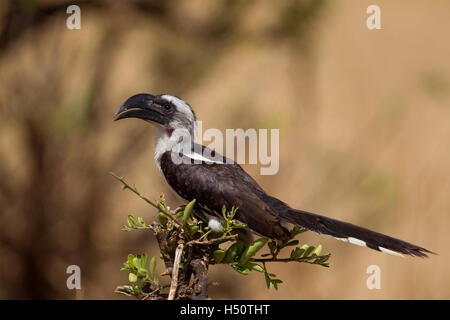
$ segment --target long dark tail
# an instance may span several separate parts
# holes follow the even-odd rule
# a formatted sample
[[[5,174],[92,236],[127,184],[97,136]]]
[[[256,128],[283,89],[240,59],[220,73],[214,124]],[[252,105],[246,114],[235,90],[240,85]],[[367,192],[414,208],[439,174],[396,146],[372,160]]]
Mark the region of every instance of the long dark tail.
[[[283,210],[278,210],[280,217],[291,223],[315,232],[332,236],[343,241],[391,254],[402,256],[402,254],[423,257],[427,257],[427,253],[434,253],[426,249],[404,241],[376,232],[348,223],[305,211],[288,208],[284,207]]]

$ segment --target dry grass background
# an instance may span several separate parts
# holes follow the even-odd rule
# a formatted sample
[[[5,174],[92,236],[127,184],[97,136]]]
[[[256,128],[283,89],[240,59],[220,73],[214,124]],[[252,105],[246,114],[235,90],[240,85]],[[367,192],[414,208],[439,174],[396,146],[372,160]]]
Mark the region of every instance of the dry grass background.
[[[134,7],[138,1],[102,1],[81,3],[83,29],[71,32],[65,28],[65,9],[55,12],[42,22],[20,20],[31,27],[0,46],[0,298],[120,298],[113,294],[115,286],[126,282],[126,274],[118,271],[128,252],[135,250],[158,254],[151,235],[119,231],[128,213],[154,218],[154,212],[132,194],[122,192],[118,183],[109,176],[109,170],[124,176],[148,196],[155,198],[163,191],[173,207],[182,201],[173,195],[152,161],[155,130],[143,122],[112,122],[112,115],[127,96],[140,92],[176,94],[191,103],[205,128],[280,128],[280,172],[274,176],[258,176],[259,166],[245,167],[267,191],[295,207],[322,213],[404,239],[439,253],[429,259],[397,258],[309,233],[300,239],[310,244],[321,244],[332,253],[330,269],[304,265],[273,265],[272,270],[286,281],[277,292],[266,290],[262,275],[241,276],[227,267],[213,267],[210,277],[221,285],[210,289],[213,299],[448,299],[450,295],[450,258],[448,253],[450,217],[450,46],[450,3],[446,1],[376,1],[381,6],[382,30],[369,31],[365,26],[366,8],[375,1],[349,0],[321,2],[298,1],[266,2],[184,0],[175,2],[148,1],[149,9]],[[66,266],[78,263],[82,271],[82,290],[76,293],[65,289]],[[366,289],[366,268],[374,263],[382,269],[382,290]],[[55,1],[23,1],[29,17],[42,5],[54,5]],[[15,5],[12,1],[0,4],[0,25]]]

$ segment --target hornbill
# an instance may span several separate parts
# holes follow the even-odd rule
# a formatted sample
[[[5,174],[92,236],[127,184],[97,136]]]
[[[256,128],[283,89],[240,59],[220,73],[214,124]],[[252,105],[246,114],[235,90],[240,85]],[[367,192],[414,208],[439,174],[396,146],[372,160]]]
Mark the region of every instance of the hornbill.
[[[382,252],[400,256],[407,255],[425,257],[432,252],[419,246],[355,225],[317,214],[292,208],[287,204],[267,194],[255,180],[242,169],[240,165],[208,148],[193,142],[196,130],[196,117],[190,105],[181,99],[169,94],[154,95],[150,94],[137,94],[127,99],[120,107],[114,116],[114,120],[129,118],[139,118],[157,125],[158,129],[155,150],[155,162],[169,184],[177,194],[186,200],[196,199],[196,208],[200,208],[201,218],[206,219],[211,230],[220,231],[221,225],[217,212],[221,212],[223,207],[230,208],[238,208],[236,218],[254,232],[270,239],[288,239],[289,233],[285,223],[290,223],[318,233],[332,236],[342,241],[370,248]],[[180,148],[182,141],[188,141],[188,148]],[[178,130],[184,134],[175,134]]]

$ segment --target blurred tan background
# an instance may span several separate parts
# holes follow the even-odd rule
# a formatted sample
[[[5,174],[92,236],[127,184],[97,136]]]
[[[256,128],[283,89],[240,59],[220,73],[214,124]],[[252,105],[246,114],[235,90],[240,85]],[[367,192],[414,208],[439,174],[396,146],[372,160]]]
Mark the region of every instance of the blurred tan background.
[[[169,189],[153,162],[155,129],[141,121],[112,122],[112,115],[127,97],[139,92],[176,94],[191,104],[205,128],[280,128],[280,172],[275,176],[259,176],[259,166],[244,166],[268,192],[296,207],[348,221],[412,242],[439,253],[428,259],[400,258],[339,242],[329,237],[308,233],[299,239],[314,246],[320,243],[332,254],[330,269],[301,264],[270,266],[284,282],[277,291],[267,290],[261,273],[245,277],[225,266],[212,268],[211,279],[221,284],[210,289],[212,299],[450,299],[450,257],[448,253],[450,214],[450,1],[422,1],[352,0],[330,1],[219,1],[197,0],[169,1],[77,1],[13,0],[0,2],[0,298],[59,298],[110,299],[123,298],[112,293],[116,286],[127,282],[127,274],[119,271],[129,252],[158,254],[151,233],[120,231],[129,212],[152,220],[156,213],[130,192],[124,192],[108,172],[112,171],[124,176],[150,198],[156,199],[162,191],[172,207],[182,203]],[[66,289],[66,267],[72,264],[81,266],[82,290],[76,292]],[[66,7],[74,2],[81,7],[81,30],[66,29]],[[371,3],[380,5],[382,30],[366,29],[366,9]],[[366,268],[373,263],[381,268],[381,290],[366,289]]]

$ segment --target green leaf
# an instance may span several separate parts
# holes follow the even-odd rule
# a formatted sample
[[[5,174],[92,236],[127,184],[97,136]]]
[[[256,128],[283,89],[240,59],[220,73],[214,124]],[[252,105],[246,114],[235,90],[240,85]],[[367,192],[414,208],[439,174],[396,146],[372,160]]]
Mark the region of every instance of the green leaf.
[[[143,268],[146,268],[147,264],[147,254],[142,254],[140,257],[140,263]]]
[[[290,241],[283,246],[295,246],[299,244],[299,241],[297,240],[294,240]]]
[[[156,257],[153,256],[150,261],[149,268],[150,274],[152,279],[156,278],[155,277],[156,258]]]
[[[166,228],[167,223],[168,219],[166,215],[162,212],[160,211],[158,214],[158,219],[160,224],[162,228]]]
[[[255,271],[260,272],[264,272],[264,269],[259,265],[254,263],[248,262],[246,265],[246,267]]]
[[[256,240],[249,246],[247,248],[241,256],[240,261],[240,265],[245,265],[249,260],[252,257],[267,243],[268,239],[264,238],[261,238]]]
[[[146,224],[142,217],[138,217],[138,221],[139,223],[142,227],[146,227]]]
[[[137,226],[137,221],[135,219],[132,215],[128,215],[127,218],[127,224],[130,226],[128,227],[135,228],[136,224]]]
[[[140,286],[139,285],[135,285],[131,287],[131,293],[136,296],[142,296],[143,294],[143,292]]]
[[[161,193],[159,200],[159,202],[162,208],[166,210],[167,210],[167,207],[165,203],[164,195],[162,194]]]
[[[125,264],[124,262],[124,266],[120,269],[120,271],[131,270],[132,270],[132,269],[127,261]]]
[[[322,245],[320,245],[314,250],[313,254],[320,255],[322,251]]]
[[[307,257],[314,251],[315,247],[314,246],[311,246],[307,247],[303,255],[303,257]]]
[[[200,230],[199,226],[198,225],[194,225],[190,227],[189,230],[189,236],[191,237]]]
[[[304,252],[304,250],[297,247],[298,248],[296,248],[291,251],[290,258],[292,259],[296,259],[300,257],[301,257]]]
[[[270,288],[271,280],[267,272],[265,272],[265,279],[267,288]]]
[[[232,220],[234,207],[233,206],[230,212],[227,212],[227,210],[225,206],[223,206],[222,209],[222,215],[226,221],[228,221]]]
[[[144,278],[146,277],[148,273],[147,269],[140,267],[142,268],[138,268],[137,273],[138,276]]]
[[[227,249],[225,258],[223,261],[223,262],[228,263],[232,263],[237,255],[237,243],[234,243]]]
[[[272,279],[272,281],[278,284],[279,283],[283,283],[283,281],[279,279]]]
[[[176,212],[173,216],[177,219],[181,218],[183,216],[184,212],[184,210],[179,210],[181,211]]]
[[[294,226],[294,227],[290,232],[290,237],[292,238],[299,234],[307,231],[307,229],[296,226]]]
[[[122,287],[130,293],[132,293],[132,286],[128,285],[125,285]]]
[[[239,264],[233,264],[232,266],[234,269],[235,270],[240,273],[244,275],[248,275],[250,273],[250,269]]]
[[[213,257],[216,263],[221,263],[224,258],[226,254],[226,252],[224,250],[220,249],[213,251]]]
[[[141,267],[139,258],[138,257],[134,257],[132,261],[132,262],[135,267],[135,268],[139,269]]]
[[[136,282],[138,278],[137,279],[137,275],[133,273],[129,273],[129,282],[134,283]]]
[[[135,257],[133,256],[135,255],[129,254],[127,257],[127,261],[129,265],[131,268],[135,268],[134,262],[133,262]]]
[[[186,205],[186,206],[184,210],[183,217],[183,224],[186,224],[191,214],[193,208],[196,202],[196,198]]]
[[[237,251],[237,255],[239,256],[243,254],[241,253],[243,253],[245,249],[245,245],[243,241],[242,240],[238,240],[236,243]]]

